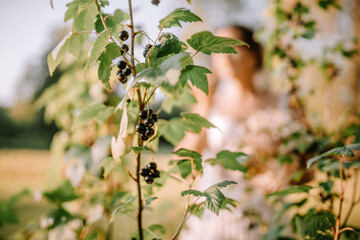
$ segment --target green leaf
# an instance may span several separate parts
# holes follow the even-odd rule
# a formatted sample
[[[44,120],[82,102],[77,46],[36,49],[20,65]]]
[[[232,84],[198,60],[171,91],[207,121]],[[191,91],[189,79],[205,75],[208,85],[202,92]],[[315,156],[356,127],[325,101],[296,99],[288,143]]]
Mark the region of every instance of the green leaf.
[[[172,162],[170,163],[176,162],[176,166],[172,169],[177,169],[183,179],[185,179],[190,175],[192,171],[191,164],[190,160],[186,159],[182,159],[184,160],[177,160],[179,161],[172,160]]]
[[[101,55],[105,50],[107,45],[111,42],[108,41],[108,38],[110,30],[108,28],[107,30],[103,32],[99,35],[95,41],[95,42],[91,51],[90,56],[86,64],[85,69],[85,75],[89,72],[90,68],[94,65]]]
[[[176,9],[164,18],[160,20],[158,28],[161,30],[163,28],[170,28],[174,26],[182,27],[180,22],[202,22],[201,18],[196,15],[189,10],[188,10],[184,8],[179,8],[177,9]]]
[[[122,23],[127,20],[129,19],[129,15],[125,12],[121,11],[120,9],[116,9],[112,15],[107,14],[103,14],[103,18],[106,18],[105,21],[107,28],[111,29],[111,35],[115,37],[117,37],[123,26]],[[95,24],[95,29],[97,33],[99,33],[105,30],[99,14],[98,13]]]
[[[264,237],[264,240],[274,240],[283,239],[279,236],[281,236],[281,234],[285,228],[285,226],[284,225],[280,225],[269,229],[266,233]]]
[[[308,193],[313,187],[305,185],[301,185],[303,186],[291,186],[286,189],[282,191],[271,193],[266,195],[269,196],[284,196],[295,193]]]
[[[109,78],[112,67],[112,61],[117,58],[121,56],[121,51],[119,47],[116,43],[111,43],[106,46],[105,51],[101,54],[100,59],[99,57],[100,62],[98,70],[98,75],[99,79],[103,82],[106,87],[111,89],[109,82]]]
[[[174,118],[169,121],[166,121],[161,119],[158,124],[161,135],[162,136],[170,143],[175,146],[178,145],[185,135],[185,132],[182,125],[182,121],[180,119]]]
[[[329,219],[324,216],[320,215],[321,216],[315,215],[310,218],[305,222],[304,227],[304,239],[325,240],[333,240],[334,238],[332,232],[332,227],[329,221]]]
[[[78,197],[75,193],[74,189],[71,184],[69,180],[66,180],[66,181],[56,189],[52,191],[47,191],[43,193],[43,196],[52,202],[59,205],[59,204],[77,199]]]
[[[181,96],[176,97],[172,95],[168,96],[168,98],[162,103],[162,107],[166,113],[171,113],[174,107],[180,107],[185,105],[186,104],[196,103],[196,99],[194,97],[190,92],[188,89],[184,89],[184,91],[179,95]]]
[[[96,119],[101,120],[101,117],[106,116],[106,118],[110,116],[114,111],[114,108],[112,107],[107,108],[105,105],[101,104],[96,104],[88,106],[82,110],[80,114],[76,117],[75,117],[73,126],[72,127],[73,129],[95,118]]]
[[[200,133],[202,127],[209,128],[217,128],[214,125],[203,117],[196,113],[190,113],[184,112],[180,114],[183,118],[182,123],[183,128],[188,131],[190,131],[196,133]]]
[[[153,232],[163,235],[166,233],[164,226],[163,226],[159,224],[154,224],[148,227],[148,229],[152,232]]]
[[[190,39],[187,39],[187,43],[194,49],[205,54],[209,55],[212,53],[233,53],[237,54],[236,50],[232,47],[235,46],[248,45],[244,42],[236,39],[214,36],[211,32],[205,31],[204,32],[200,32],[193,35],[192,35]]]
[[[181,196],[189,195],[189,194],[194,196],[197,197],[205,196],[203,192],[196,190],[195,190],[189,189],[191,190],[186,190],[181,192]]]
[[[276,219],[280,219],[281,216],[287,211],[291,208],[294,207],[298,207],[298,208],[302,206],[307,202],[307,198],[305,198],[298,202],[286,203],[285,203],[280,210],[281,211],[277,211],[276,215]]]
[[[171,54],[175,54],[179,53],[182,49],[182,44],[179,40],[174,34],[170,33],[164,33],[160,36],[159,40],[160,44],[155,45],[153,52],[151,54],[151,58],[155,57],[159,58],[167,56]]]
[[[213,185],[208,188],[203,192],[196,190],[188,190],[181,192],[181,195],[184,196],[190,194],[196,197],[206,197],[206,200],[205,207],[209,210],[218,215],[221,208],[222,204],[225,199],[225,197],[219,189],[220,189],[232,184],[238,184],[235,182],[226,180],[219,183]]]
[[[24,196],[31,195],[31,192],[28,190],[24,190],[19,193],[16,194],[4,202],[0,201],[0,227],[7,223],[13,224],[18,223],[19,223],[19,219],[17,216],[15,209],[13,209],[13,205],[17,203],[20,199],[24,197]]]
[[[132,150],[137,154],[138,154],[144,151],[149,151],[154,152],[153,150],[146,146],[143,146],[139,147],[131,147]]]
[[[151,198],[147,198],[145,201],[145,205],[147,206],[151,204],[151,202],[152,202],[157,199],[159,198],[157,197],[149,197]]]
[[[318,156],[312,158],[307,161],[307,168],[310,168],[312,165],[313,164],[322,159],[329,158],[329,157],[338,156],[342,157],[345,156],[349,157],[353,157],[355,156],[353,152],[353,151],[360,150],[360,143],[357,143],[353,144],[341,147],[334,148]]]
[[[188,81],[190,81],[192,85],[193,85],[204,92],[204,93],[208,95],[208,83],[206,74],[212,73],[211,72],[211,71],[205,67],[193,65],[188,65],[183,69],[181,73],[180,80],[183,85]]]
[[[226,150],[222,150],[224,151],[219,152],[216,157],[215,159],[209,159],[205,161],[209,163],[212,165],[220,164],[222,166],[226,169],[235,170],[243,172],[247,171],[246,167],[241,164],[244,160],[249,158],[249,156],[241,152],[231,152]]]
[[[181,148],[176,151],[171,153],[174,154],[175,154],[180,157],[184,157],[197,158],[201,158],[201,154],[198,153],[198,152],[190,150],[183,148]]]
[[[202,167],[202,163],[201,154],[200,154],[197,152],[193,151],[183,148],[182,148],[172,153],[180,157],[188,157],[194,160],[195,168],[197,171],[201,171]]]
[[[192,0],[187,0],[187,1],[190,5],[192,2]]]
[[[332,192],[334,182],[331,180],[329,180],[325,182],[320,182],[319,185],[321,187],[329,194],[333,193]]]
[[[50,52],[47,58],[47,61],[50,75],[51,77],[53,73],[57,66],[61,63],[69,49],[69,44],[67,44],[68,40],[72,37],[72,33],[70,31],[58,44],[52,52]]]

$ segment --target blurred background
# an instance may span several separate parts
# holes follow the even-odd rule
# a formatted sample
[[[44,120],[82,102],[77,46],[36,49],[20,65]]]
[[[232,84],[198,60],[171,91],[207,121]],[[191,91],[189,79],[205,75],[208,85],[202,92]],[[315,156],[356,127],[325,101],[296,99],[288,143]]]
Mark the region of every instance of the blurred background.
[[[48,0],[16,0],[12,1],[3,1],[0,10],[0,21],[2,32],[0,40],[0,178],[0,202],[25,189],[29,189],[36,193],[49,187],[49,181],[53,176],[49,169],[53,167],[50,150],[54,134],[59,131],[59,124],[51,120],[46,120],[45,111],[41,104],[35,104],[46,89],[59,81],[66,68],[58,68],[50,78],[47,63],[47,56],[70,29],[71,22],[64,23],[64,14],[69,0],[54,0],[52,9]],[[341,41],[345,50],[358,49],[360,44],[350,41],[355,37],[360,38],[359,0],[339,0],[342,11],[330,6],[326,11],[318,6],[318,1],[304,1],[311,9],[310,17],[316,21],[316,36],[311,39],[301,39],[293,43],[306,61],[314,61],[304,69],[300,83],[302,94],[306,95],[309,102],[307,111],[314,124],[322,124],[330,129],[336,129],[344,117],[344,113],[358,110],[360,69],[358,56],[348,59],[341,56],[332,58],[336,64],[337,78],[330,86],[319,80],[323,75],[321,64],[316,64],[323,59],[325,46],[336,46]],[[184,0],[163,0],[157,8],[153,7],[148,0],[134,0],[135,25],[149,34],[152,38],[156,38],[158,21],[174,9],[180,7],[189,8],[203,19],[203,23],[184,24],[183,30],[176,28],[170,30],[183,41],[193,33],[204,30],[214,31],[219,27],[235,24],[242,25],[254,30],[259,41],[266,47],[269,41],[269,31],[274,28],[275,23],[273,11],[274,7],[269,0],[193,0],[192,6]],[[36,221],[49,207],[44,203],[36,201],[32,198],[27,198],[17,205],[16,210],[21,222]],[[284,90],[284,83],[280,81],[281,71],[276,71],[277,63],[272,60],[268,65],[275,66],[275,70],[265,78],[268,87],[280,92]],[[6,224],[0,231],[0,238],[5,239],[21,228],[21,224]],[[124,1],[119,1],[119,7],[114,0],[105,10],[112,13],[117,7],[127,12]],[[195,60],[196,64],[210,66],[209,58],[200,54]],[[287,1],[290,8],[298,1]],[[321,91],[311,93],[315,89],[329,89],[325,92]],[[138,51],[139,58],[143,60],[142,51]],[[172,151],[168,145],[165,153]]]

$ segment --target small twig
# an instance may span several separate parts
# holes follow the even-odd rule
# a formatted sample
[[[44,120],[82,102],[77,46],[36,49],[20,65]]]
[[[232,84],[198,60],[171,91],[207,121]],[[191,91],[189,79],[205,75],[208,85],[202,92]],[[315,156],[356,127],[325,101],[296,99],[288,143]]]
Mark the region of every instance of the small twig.
[[[150,67],[150,60],[152,52],[157,42],[158,41],[163,29],[163,25],[162,24],[159,32],[154,42],[154,44],[151,49],[150,49],[148,54],[147,57],[148,63],[148,67]]]
[[[356,204],[356,200],[355,200],[357,193],[357,188],[358,184],[357,179],[358,181],[358,172],[356,168],[354,171],[354,183],[353,187],[354,185],[353,192],[351,202],[351,204],[346,216],[342,225],[342,226],[346,226],[348,220],[351,214],[353,209]]]
[[[339,206],[339,210],[336,219],[335,233],[334,240],[338,240],[341,232],[340,231],[340,221],[341,217],[342,209],[344,199],[344,195],[343,178],[343,157],[340,157],[339,160],[340,181],[340,189],[339,202],[340,200]]]
[[[101,7],[98,2],[98,0],[94,0],[95,3],[97,7],[97,9],[99,13],[100,18],[105,30],[107,30],[108,29],[106,25],[105,20],[102,15]],[[109,34],[109,37],[114,43],[115,41],[111,35],[112,34]]]
[[[346,227],[342,228],[339,232],[339,234],[345,231],[351,231],[358,235],[359,237],[360,235],[360,233],[359,233],[352,228],[350,227]]]
[[[153,89],[149,96],[144,102],[145,105],[148,104],[148,103],[153,95],[154,95],[154,93],[158,86],[156,85]]]
[[[137,218],[138,228],[139,240],[144,240],[143,235],[142,220],[142,216],[143,206],[141,189],[140,178],[140,173],[141,157],[141,153],[138,153],[137,157],[136,158],[136,174],[137,182],[136,180],[137,185],[138,205],[138,211]],[[144,107],[141,97],[141,93],[140,89],[137,89],[138,100],[139,104],[139,112],[143,111]],[[143,145],[143,142],[139,134],[138,137],[138,145],[139,147]],[[129,5],[130,9],[131,9],[131,0],[129,0]],[[130,11],[132,17],[132,10],[131,10]]]
[[[187,185],[189,184],[186,180],[179,176],[173,173],[169,173],[170,176],[182,182]]]
[[[184,61],[183,64],[185,63],[196,56],[199,52],[199,50],[197,50],[194,54]]]
[[[148,35],[145,31],[141,30],[140,30],[136,32],[135,33],[134,35],[136,36],[138,34],[142,34],[146,36],[149,40],[153,42],[154,45],[155,41],[150,38],[150,36],[148,36]]]

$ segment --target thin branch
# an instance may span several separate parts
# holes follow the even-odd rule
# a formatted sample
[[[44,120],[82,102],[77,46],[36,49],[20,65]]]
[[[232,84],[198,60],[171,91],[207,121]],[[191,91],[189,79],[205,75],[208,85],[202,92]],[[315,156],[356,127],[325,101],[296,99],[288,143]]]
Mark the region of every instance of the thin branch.
[[[185,63],[196,56],[199,52],[199,50],[197,50],[194,54],[184,61],[183,64]]]
[[[134,22],[133,18],[132,1],[130,0],[128,0],[129,10],[130,19],[130,23],[129,27],[131,31],[131,50],[130,55],[133,56],[134,56],[134,49],[135,39]],[[135,58],[131,57],[132,70],[134,78],[136,75],[135,64],[134,59]]]
[[[179,235],[182,228],[187,218],[187,216],[189,208],[190,195],[187,195],[187,197],[184,213],[180,223],[177,230],[176,231],[172,237],[171,240],[176,240]]]
[[[148,67],[150,67],[150,60],[152,52],[157,42],[158,41],[163,29],[163,25],[162,24],[159,32],[154,42],[154,44],[150,50],[149,49],[149,54],[147,56],[148,63]]]
[[[339,210],[336,219],[335,233],[334,240],[338,240],[341,232],[340,231],[340,223],[342,210],[344,198],[344,194],[343,179],[343,157],[340,157],[339,160],[340,184],[340,189],[339,202],[340,200],[339,206]]]
[[[155,86],[147,99],[144,101],[144,105],[148,104],[148,103],[153,95],[154,95],[154,93],[158,86]]]
[[[344,227],[346,228],[342,228],[339,232],[339,234],[346,231],[351,231],[358,235],[359,237],[360,235],[360,233],[356,232],[358,231],[354,231],[356,230],[350,227]]]
[[[138,153],[137,157],[136,158],[136,171],[137,185],[138,205],[138,211],[137,218],[138,228],[139,240],[144,240],[143,235],[142,220],[142,216],[143,206],[141,189],[140,178],[140,171],[141,157],[141,153]],[[138,100],[139,104],[139,112],[143,111],[144,107],[141,97],[141,93],[140,89],[137,89]],[[143,142],[139,134],[138,137],[138,145],[139,147],[143,145]],[[129,6],[131,10],[131,0],[129,0]],[[130,11],[131,15],[132,17],[132,11]]]
[[[358,177],[358,173],[357,169],[355,169],[354,176],[353,192],[351,202],[351,204],[344,221],[342,225],[342,226],[346,226],[348,220],[351,214],[353,209],[356,204],[356,200],[355,200],[357,193],[358,181],[357,183]]]
[[[105,30],[107,30],[108,29],[106,25],[105,20],[102,15],[101,7],[98,2],[98,0],[94,0],[95,3],[97,7],[97,9],[99,13],[100,18]],[[111,35],[110,33],[109,37],[114,43],[115,41]]]

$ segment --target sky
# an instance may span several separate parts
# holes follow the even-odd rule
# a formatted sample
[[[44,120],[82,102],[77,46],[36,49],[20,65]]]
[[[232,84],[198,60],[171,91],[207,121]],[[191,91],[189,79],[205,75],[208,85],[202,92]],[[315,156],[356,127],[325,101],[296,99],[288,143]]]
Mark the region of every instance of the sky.
[[[50,7],[49,0],[12,0],[10,1],[0,0],[1,4],[0,11],[0,24],[1,28],[0,47],[0,106],[8,107],[15,102],[17,86],[24,75],[27,64],[39,60],[49,46],[51,37],[55,30],[65,26],[64,19],[67,4],[70,0],[53,0],[55,10]],[[133,0],[135,25],[141,24],[145,31],[150,32],[158,25],[158,21],[177,7],[192,7],[184,0],[177,0],[175,1],[163,0],[158,7],[151,5],[149,0]],[[110,5],[107,11],[110,12],[117,8],[127,12],[127,1],[123,0],[118,0],[119,4],[115,6]],[[111,5],[118,1],[110,1]]]

